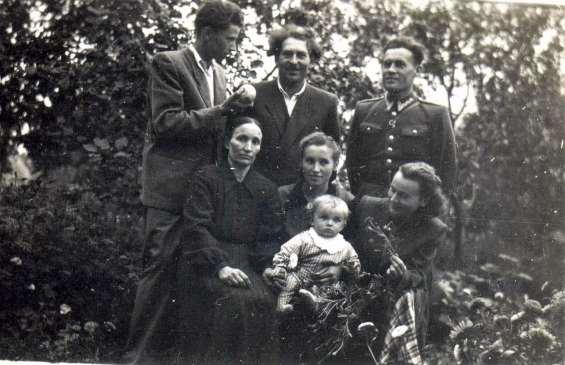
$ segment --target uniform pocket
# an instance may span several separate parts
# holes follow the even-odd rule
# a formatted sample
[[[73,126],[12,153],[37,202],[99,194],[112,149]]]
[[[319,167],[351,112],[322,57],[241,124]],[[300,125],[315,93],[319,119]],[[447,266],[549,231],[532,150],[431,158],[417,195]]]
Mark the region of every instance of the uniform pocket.
[[[405,126],[400,129],[400,142],[402,150],[409,155],[409,159],[425,161],[429,160],[430,156],[429,143],[430,145],[430,131],[428,126],[424,125],[418,125],[414,126]]]

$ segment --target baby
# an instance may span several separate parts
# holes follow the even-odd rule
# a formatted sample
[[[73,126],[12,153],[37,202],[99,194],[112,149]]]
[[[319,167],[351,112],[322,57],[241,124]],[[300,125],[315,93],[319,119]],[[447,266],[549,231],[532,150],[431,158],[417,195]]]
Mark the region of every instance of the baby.
[[[274,275],[285,278],[286,284],[279,294],[277,306],[277,312],[288,312],[293,310],[293,306],[290,302],[294,294],[300,289],[309,289],[314,283],[314,275],[326,266],[341,265],[343,269],[355,277],[359,275],[360,269],[360,264],[357,254],[351,244],[344,239],[340,232],[345,228],[349,214],[348,205],[341,199],[331,195],[323,195],[313,200],[313,217],[312,226],[309,230],[299,233],[283,245],[278,253],[273,257]]]

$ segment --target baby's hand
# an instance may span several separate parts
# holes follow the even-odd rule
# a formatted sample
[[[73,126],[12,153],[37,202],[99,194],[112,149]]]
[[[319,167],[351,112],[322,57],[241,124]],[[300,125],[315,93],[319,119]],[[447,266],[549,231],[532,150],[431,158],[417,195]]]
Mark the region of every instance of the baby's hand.
[[[296,253],[292,253],[289,258],[288,269],[290,270],[294,270],[297,268],[298,264],[298,257]]]

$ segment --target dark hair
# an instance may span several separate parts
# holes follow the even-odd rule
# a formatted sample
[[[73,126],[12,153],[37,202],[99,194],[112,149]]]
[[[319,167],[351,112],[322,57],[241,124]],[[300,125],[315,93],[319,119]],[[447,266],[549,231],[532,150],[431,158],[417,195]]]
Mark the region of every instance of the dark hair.
[[[231,25],[235,25],[241,27],[243,23],[243,15],[240,7],[231,1],[225,0],[209,0],[204,2],[197,12],[195,23],[196,32],[198,35],[204,27],[209,27],[215,30],[222,30],[226,29]]]
[[[300,164],[304,156],[306,148],[313,145],[316,146],[325,146],[329,147],[332,151],[332,157],[337,167],[341,154],[341,149],[337,143],[332,137],[327,135],[322,132],[318,131],[310,134],[301,139],[299,143],[300,155]]]
[[[236,116],[232,117],[228,117],[224,133],[224,140],[229,141],[233,135],[234,132],[239,126],[250,123],[257,125],[262,131],[262,127],[259,121],[253,117],[249,116]]]
[[[416,66],[421,65],[424,60],[426,55],[426,51],[424,46],[413,38],[405,36],[398,36],[387,41],[383,49],[383,54],[390,49],[403,48],[408,50],[412,53]]]
[[[422,213],[434,217],[439,216],[445,212],[447,200],[442,191],[442,182],[440,178],[433,167],[424,162],[410,162],[400,166],[399,170],[402,174],[404,178],[417,182],[419,185],[421,198],[427,201],[427,205],[422,208],[419,208]]]
[[[278,58],[282,49],[282,45],[285,40],[289,38],[295,38],[301,40],[306,41],[308,51],[311,60],[315,62],[319,60],[321,56],[321,48],[315,39],[316,35],[312,28],[293,24],[289,24],[275,29],[271,32],[269,39],[269,50],[267,51],[267,55],[273,55]]]

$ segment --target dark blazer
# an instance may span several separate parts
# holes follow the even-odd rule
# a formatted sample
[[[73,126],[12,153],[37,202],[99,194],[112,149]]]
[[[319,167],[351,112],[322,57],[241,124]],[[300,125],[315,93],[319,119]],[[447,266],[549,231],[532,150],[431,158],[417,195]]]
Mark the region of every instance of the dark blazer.
[[[448,193],[454,190],[456,175],[456,146],[454,133],[448,111],[445,107],[433,104],[416,98],[398,113],[394,128],[388,123],[395,117],[387,110],[385,98],[359,101],[356,106],[347,145],[346,165],[352,192],[359,196],[368,194],[385,197],[393,175],[403,163],[419,161],[427,162],[436,169],[443,182],[443,190]]]
[[[219,140],[225,122],[220,107],[211,105],[210,98],[205,76],[196,63],[193,53],[188,49],[158,53],[154,56],[150,65],[150,74],[148,96],[151,110],[146,132],[143,154],[142,181],[142,202],[146,206],[180,213],[187,191],[188,183],[192,174],[197,167],[215,162]],[[215,63],[214,68],[214,102],[217,106],[226,100],[226,83],[223,69]]]
[[[283,96],[278,88],[276,80],[254,84],[256,89],[255,112],[263,127],[263,139],[260,152],[254,165],[257,170],[279,186],[293,183],[298,179],[300,160],[299,142],[305,136],[315,131],[321,131],[331,136],[339,143],[340,133],[337,114],[338,99],[336,95],[307,84],[304,93],[299,98],[291,116],[288,115]]]

